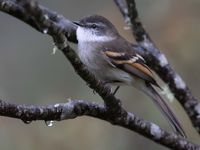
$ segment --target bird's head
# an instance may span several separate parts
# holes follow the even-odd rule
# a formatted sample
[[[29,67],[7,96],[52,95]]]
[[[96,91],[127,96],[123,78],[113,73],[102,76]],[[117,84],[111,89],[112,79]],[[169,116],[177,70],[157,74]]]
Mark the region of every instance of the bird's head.
[[[103,41],[101,42],[108,41],[114,39],[119,35],[116,29],[112,23],[107,19],[104,17],[97,15],[93,15],[91,16],[85,17],[83,18],[79,21],[75,21],[74,24],[76,24],[78,27],[76,32],[78,41],[80,42],[84,41],[89,42],[94,41],[98,42]]]

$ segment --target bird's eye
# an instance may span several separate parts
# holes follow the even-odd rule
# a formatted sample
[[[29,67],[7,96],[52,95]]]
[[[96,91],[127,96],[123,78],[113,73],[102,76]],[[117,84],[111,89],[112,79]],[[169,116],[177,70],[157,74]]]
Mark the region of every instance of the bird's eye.
[[[97,27],[96,24],[92,24],[92,28],[95,29]]]

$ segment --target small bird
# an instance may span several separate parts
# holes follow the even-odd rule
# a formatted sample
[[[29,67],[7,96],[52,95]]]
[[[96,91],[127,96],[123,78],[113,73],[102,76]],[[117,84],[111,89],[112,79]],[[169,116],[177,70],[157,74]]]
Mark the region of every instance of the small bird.
[[[73,23],[77,25],[76,35],[78,42],[78,48],[77,53],[80,59],[90,72],[94,74],[96,78],[102,81],[106,84],[115,85],[117,87],[113,94],[115,94],[121,85],[128,85],[133,86],[142,91],[149,96],[158,107],[171,124],[174,130],[179,134],[184,137],[186,137],[185,133],[181,125],[176,117],[170,108],[167,104],[154,88],[153,86],[160,87],[154,78],[154,76],[151,70],[148,66],[144,58],[135,51],[134,50],[137,46],[132,44],[123,38],[118,32],[114,25],[108,20],[105,17],[97,15],[93,15],[91,16],[85,17],[80,20]]]

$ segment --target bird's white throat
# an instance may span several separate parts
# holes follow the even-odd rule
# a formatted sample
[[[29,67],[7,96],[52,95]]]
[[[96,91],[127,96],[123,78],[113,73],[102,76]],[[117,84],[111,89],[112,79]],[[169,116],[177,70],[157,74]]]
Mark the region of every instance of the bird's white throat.
[[[110,41],[116,38],[113,38],[115,37],[104,35],[98,35],[91,29],[84,28],[79,26],[76,31],[77,38],[78,42],[105,42]]]

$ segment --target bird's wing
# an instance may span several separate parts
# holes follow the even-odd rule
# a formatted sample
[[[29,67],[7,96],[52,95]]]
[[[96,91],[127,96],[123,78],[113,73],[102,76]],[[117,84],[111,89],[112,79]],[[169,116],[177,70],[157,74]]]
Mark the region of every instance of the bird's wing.
[[[111,50],[107,50],[103,52],[108,58],[109,63],[111,63],[116,67],[126,72],[131,74],[132,75],[142,79],[149,83],[150,83],[159,87],[156,81],[152,72],[148,66],[147,66],[145,61],[142,56],[141,56],[138,54],[131,54],[124,52],[115,52]]]

